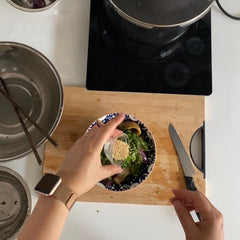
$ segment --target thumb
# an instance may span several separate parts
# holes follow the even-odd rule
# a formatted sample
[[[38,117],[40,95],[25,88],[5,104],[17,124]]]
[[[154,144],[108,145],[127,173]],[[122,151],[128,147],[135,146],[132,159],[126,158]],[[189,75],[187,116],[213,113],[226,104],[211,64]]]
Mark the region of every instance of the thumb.
[[[186,235],[187,235],[193,231],[197,230],[197,226],[196,226],[190,213],[189,212],[179,200],[174,200],[172,203],[174,206],[176,212],[184,230]]]
[[[122,172],[122,168],[120,166],[112,165],[104,165],[106,166],[102,166],[102,170],[101,173],[102,171],[101,178],[103,179],[107,178],[116,174],[118,174]]]

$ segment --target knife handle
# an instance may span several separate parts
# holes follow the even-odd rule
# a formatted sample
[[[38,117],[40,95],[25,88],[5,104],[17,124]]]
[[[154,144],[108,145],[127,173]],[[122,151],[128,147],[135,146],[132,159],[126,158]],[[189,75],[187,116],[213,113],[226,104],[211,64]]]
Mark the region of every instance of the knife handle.
[[[187,190],[193,191],[197,191],[197,189],[194,183],[194,181],[192,177],[189,177],[185,176],[185,180],[187,188]],[[200,223],[201,221],[201,217],[199,213],[200,212],[196,212],[197,217],[199,221]]]
[[[187,190],[193,191],[197,191],[197,189],[194,183],[194,181],[192,177],[185,176],[185,179]]]

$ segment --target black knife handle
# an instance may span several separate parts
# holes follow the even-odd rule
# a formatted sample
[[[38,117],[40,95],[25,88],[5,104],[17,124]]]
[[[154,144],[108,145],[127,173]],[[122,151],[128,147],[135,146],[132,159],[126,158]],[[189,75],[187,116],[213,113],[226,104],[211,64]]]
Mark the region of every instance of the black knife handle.
[[[194,183],[194,181],[192,177],[185,176],[185,179],[187,190],[193,191],[197,191],[197,189]]]
[[[197,191],[197,189],[194,183],[194,181],[192,177],[189,177],[185,176],[185,180],[187,188],[187,190],[193,191]],[[196,212],[197,217],[199,221],[200,223],[201,221],[201,217],[199,213],[200,212]]]

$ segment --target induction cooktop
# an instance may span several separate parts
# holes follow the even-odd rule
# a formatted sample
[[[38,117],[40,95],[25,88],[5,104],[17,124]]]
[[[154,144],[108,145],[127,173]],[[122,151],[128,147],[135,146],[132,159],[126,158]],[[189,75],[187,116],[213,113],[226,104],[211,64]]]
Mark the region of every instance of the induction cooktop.
[[[163,47],[159,47],[154,45],[140,42],[127,37],[123,32],[119,32],[107,15],[104,6],[103,1],[93,0],[91,2],[90,22],[88,56],[87,75],[87,81],[86,85],[89,90],[115,91],[132,92],[165,93],[169,94],[210,95],[212,91],[211,37],[211,12],[210,12],[194,24],[192,24],[185,34],[175,41]]]

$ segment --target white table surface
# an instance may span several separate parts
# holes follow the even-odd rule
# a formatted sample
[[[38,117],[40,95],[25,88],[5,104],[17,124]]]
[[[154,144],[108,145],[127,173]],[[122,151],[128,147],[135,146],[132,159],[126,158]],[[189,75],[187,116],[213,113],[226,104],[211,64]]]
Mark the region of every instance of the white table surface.
[[[240,160],[239,156],[240,142],[239,138],[240,134],[240,109],[239,105],[240,101],[240,21],[234,21],[224,16],[214,4],[212,10],[212,49],[213,71],[213,94],[206,98],[206,145],[207,195],[214,205],[223,213],[225,222],[225,239],[239,239],[240,233],[239,222],[240,206],[239,202],[240,196],[240,190],[238,185],[240,181]],[[29,13],[18,10],[8,4],[5,0],[0,0],[0,41],[13,41],[27,44],[37,49],[49,58],[58,70],[64,85],[85,86],[87,59],[89,16],[90,5],[89,0],[63,0],[56,6],[44,12],[34,13]],[[185,239],[183,231],[172,207],[121,204],[93,203],[76,203],[71,212],[64,229],[61,239],[105,240],[110,239],[120,240],[137,239],[141,240],[150,239]],[[24,158],[8,162],[1,162],[0,166],[7,166],[21,174],[30,187],[34,206],[38,197],[33,192],[33,188],[41,176],[42,169],[37,164],[32,154]],[[220,0],[226,9],[235,14],[240,14],[240,0]],[[39,150],[43,154],[43,145]]]

